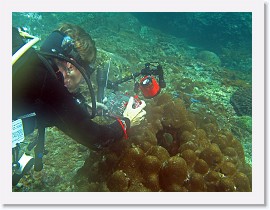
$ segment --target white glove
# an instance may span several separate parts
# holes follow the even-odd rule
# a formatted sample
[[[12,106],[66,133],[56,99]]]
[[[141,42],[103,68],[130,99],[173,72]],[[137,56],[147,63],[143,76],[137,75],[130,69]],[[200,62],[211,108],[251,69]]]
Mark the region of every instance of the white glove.
[[[144,119],[144,115],[146,114],[146,111],[142,109],[146,106],[146,105],[145,101],[142,100],[140,105],[136,108],[134,108],[132,107],[134,103],[134,98],[132,97],[130,97],[129,101],[125,110],[123,114],[123,116],[129,119],[130,121],[130,126],[138,125],[141,121],[142,120]]]

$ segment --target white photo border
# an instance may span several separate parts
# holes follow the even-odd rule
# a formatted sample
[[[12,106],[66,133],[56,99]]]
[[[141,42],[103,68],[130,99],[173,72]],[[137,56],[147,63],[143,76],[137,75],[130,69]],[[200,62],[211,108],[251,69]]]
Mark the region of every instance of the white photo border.
[[[264,19],[264,4],[263,0],[250,1],[244,0],[183,0],[179,1],[169,0],[138,0],[133,2],[121,0],[85,1],[81,0],[71,1],[57,1],[49,0],[43,1],[29,0],[12,1],[2,0],[0,4],[1,11],[0,16],[1,20],[1,33],[3,40],[1,47],[1,51],[2,69],[0,70],[1,78],[6,78],[1,81],[0,85],[2,99],[1,116],[1,147],[0,145],[1,165],[1,202],[5,204],[111,204],[190,204],[194,205],[199,204],[265,204],[265,154],[264,143],[265,145],[264,128]],[[12,35],[11,31],[12,21],[12,12],[70,12],[75,10],[77,12],[143,12],[252,12],[252,103],[253,104],[252,111],[252,162],[253,166],[252,171],[252,192],[220,192],[216,193],[210,192],[197,193],[190,192],[186,193],[180,192],[131,193],[99,192],[66,192],[62,193],[58,192],[40,192],[36,193],[32,192],[12,192],[11,169],[11,115],[12,108],[11,85],[12,81],[11,52]]]

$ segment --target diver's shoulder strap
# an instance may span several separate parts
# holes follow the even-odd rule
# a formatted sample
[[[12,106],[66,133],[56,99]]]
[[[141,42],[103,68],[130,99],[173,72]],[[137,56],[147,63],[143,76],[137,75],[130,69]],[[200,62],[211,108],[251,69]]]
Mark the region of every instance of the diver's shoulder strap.
[[[19,70],[29,61],[29,58],[35,59],[33,58],[37,56],[35,50],[31,48],[39,39],[39,38],[29,35],[30,34],[20,32],[17,28],[13,27],[12,28],[12,77],[14,77]],[[30,41],[26,43],[23,39],[24,38],[28,38],[32,39]]]
[[[14,41],[12,48],[12,65],[16,63],[19,58],[35,44],[40,40],[39,38],[31,35],[25,32],[20,29],[17,29],[13,27],[12,29],[13,35],[12,33],[12,37]],[[24,42],[22,38],[23,37],[29,39],[29,41],[25,43]]]
[[[53,62],[50,62],[50,59],[45,57],[42,53],[30,48],[39,40],[39,38],[32,36],[27,33],[20,31],[16,28],[12,26],[12,66],[13,64],[12,73],[13,77],[19,69],[25,64],[26,64],[29,58],[33,58],[34,56],[38,57],[41,61],[46,67],[50,73],[57,77],[56,73],[55,72],[57,67],[56,66]],[[23,37],[29,38],[31,39],[30,41],[26,43],[23,41]]]

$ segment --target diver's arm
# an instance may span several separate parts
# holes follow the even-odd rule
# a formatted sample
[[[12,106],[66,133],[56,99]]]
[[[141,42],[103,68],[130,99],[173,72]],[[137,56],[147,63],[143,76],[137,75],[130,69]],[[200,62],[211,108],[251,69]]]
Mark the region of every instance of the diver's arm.
[[[16,118],[18,116],[34,112],[36,113],[38,120],[38,125],[49,126],[54,125],[80,143],[88,147],[106,146],[110,142],[119,140],[123,137],[124,132],[119,122],[117,121],[110,125],[100,125],[90,120],[90,116],[88,112],[79,105],[67,89],[51,72],[47,70],[45,65],[40,60],[36,53],[32,52],[31,56],[24,55],[24,62],[16,62],[14,69],[18,65],[18,70],[12,79],[12,117]],[[126,121],[127,127],[129,127],[129,122],[127,118]]]
[[[50,109],[52,113],[49,115],[54,118],[53,121],[56,127],[57,127],[72,138],[78,142],[90,148],[97,148],[106,146],[110,143],[118,140],[122,138],[124,134],[124,131],[121,124],[117,121],[109,125],[100,125],[90,120],[90,116],[88,112],[84,109],[78,105],[76,101],[66,88],[62,85],[58,81],[51,77],[47,77],[46,81],[44,85],[42,96],[42,100],[51,107]],[[129,119],[125,118],[124,117],[124,121],[128,128],[130,125]]]

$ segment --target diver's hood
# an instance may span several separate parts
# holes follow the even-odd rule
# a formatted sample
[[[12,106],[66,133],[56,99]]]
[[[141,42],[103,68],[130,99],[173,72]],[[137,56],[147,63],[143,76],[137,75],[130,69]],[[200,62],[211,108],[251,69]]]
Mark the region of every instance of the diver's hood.
[[[65,34],[60,31],[56,30],[51,33],[41,46],[40,51],[43,52],[56,55],[60,55],[69,58],[73,58],[76,62],[78,64],[85,69],[86,73],[89,78],[94,71],[94,70],[88,63],[84,62],[74,46],[74,40],[69,36]]]

